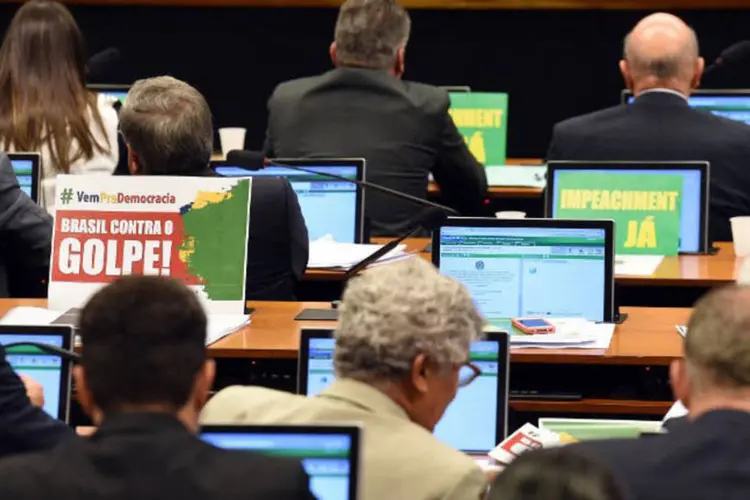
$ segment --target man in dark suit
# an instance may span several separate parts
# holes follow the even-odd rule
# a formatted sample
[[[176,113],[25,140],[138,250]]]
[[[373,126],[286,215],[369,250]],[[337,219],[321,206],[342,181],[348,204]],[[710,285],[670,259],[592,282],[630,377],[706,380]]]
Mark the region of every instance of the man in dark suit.
[[[170,77],[158,77],[139,81],[133,85],[120,112],[120,128],[127,144],[129,172],[134,175],[207,176],[216,175],[208,166],[213,149],[213,130],[210,110],[204,97],[195,89],[186,83]],[[250,221],[246,278],[246,300],[294,300],[294,288],[304,275],[308,258],[308,235],[297,197],[287,179],[264,177],[252,179]]]
[[[686,103],[691,90],[698,87],[705,63],[699,56],[697,39],[694,31],[678,18],[667,14],[656,14],[643,19],[626,38],[624,59],[619,64],[627,86],[637,96],[633,104],[619,106],[565,121],[555,126],[547,160],[636,161],[709,161],[711,170],[710,233],[713,240],[732,241],[729,217],[750,215],[750,129],[747,125],[692,108]]]
[[[573,447],[612,467],[629,491],[630,500],[661,500],[665,499],[698,500],[714,499],[737,500],[750,498],[750,288],[734,286],[711,292],[697,303],[688,325],[688,333],[684,341],[685,358],[672,363],[670,375],[675,396],[685,404],[689,412],[688,421],[671,429],[666,435],[629,440],[616,440],[578,444]]]
[[[340,9],[330,54],[336,69],[319,76],[290,81],[279,85],[268,102],[269,115],[265,151],[267,157],[365,157],[367,180],[422,198],[426,198],[429,173],[433,174],[447,203],[466,215],[480,214],[488,186],[484,170],[471,154],[448,113],[449,101],[446,91],[429,85],[403,81],[405,50],[410,30],[410,17],[395,0],[348,0]],[[404,231],[422,208],[418,205],[370,190],[366,196],[366,215],[369,220],[372,236],[393,235]]]
[[[15,296],[45,296],[44,285],[49,272],[52,225],[52,218],[22,191],[7,155],[0,152],[0,298],[9,296],[13,289]]]
[[[215,368],[213,360],[208,359],[205,345],[207,320],[199,301],[192,291],[177,281],[158,277],[130,276],[114,282],[95,294],[83,309],[79,319],[79,333],[85,346],[82,363],[74,368],[79,403],[99,428],[91,438],[68,440],[50,452],[29,454],[0,461],[0,498],[33,500],[54,499],[100,500],[123,499],[159,500],[168,499],[311,499],[308,477],[299,462],[242,451],[221,450],[203,442],[197,437],[199,412],[206,400],[213,381]]]

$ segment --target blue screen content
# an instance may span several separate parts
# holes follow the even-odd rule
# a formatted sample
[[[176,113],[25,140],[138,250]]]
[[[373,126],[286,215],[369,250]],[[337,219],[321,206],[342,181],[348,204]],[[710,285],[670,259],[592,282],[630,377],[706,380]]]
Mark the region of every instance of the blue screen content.
[[[704,110],[729,119],[743,122],[750,125],[750,95],[706,95],[696,94],[688,97],[688,102],[691,107]],[[632,96],[628,98],[628,103],[632,103],[634,99]]]
[[[633,175],[637,176],[658,175],[680,175],[683,179],[683,190],[681,200],[680,235],[678,248],[680,252],[701,252],[701,194],[703,179],[700,171],[696,169],[676,170],[654,170],[650,169],[638,170],[623,169],[581,170],[572,169],[568,170],[561,169],[554,171],[555,190],[553,194],[553,209],[552,218],[557,217],[557,199],[559,192],[557,188],[560,173],[570,173],[575,172],[576,175],[584,176],[588,173],[596,174],[609,173],[620,175]]]
[[[11,164],[20,186],[23,191],[30,197],[32,196],[33,172],[33,165],[31,160],[16,160],[11,160]]]
[[[119,102],[120,105],[124,104],[128,93],[128,91],[122,90],[124,91],[107,90],[102,91],[97,92],[103,96],[106,102],[113,105]]]
[[[505,325],[509,319],[520,317],[552,317],[557,318],[578,317],[593,321],[603,321],[605,316],[606,279],[605,264],[605,229],[506,227],[442,227],[440,231],[439,267],[442,273],[455,279],[466,286],[486,320],[492,324]]]
[[[351,477],[351,437],[345,434],[257,433],[248,432],[226,433],[203,432],[200,437],[206,442],[220,448],[238,450],[251,450],[270,455],[279,455],[299,459],[310,478],[310,489],[318,500],[351,500],[349,494]]]
[[[44,411],[54,418],[61,419],[65,416],[60,414],[60,400],[62,384],[62,365],[63,361],[59,356],[46,354],[32,347],[17,347],[6,350],[6,359],[15,372],[20,376],[24,375],[30,377],[42,386],[44,394]],[[47,344],[62,347],[64,342],[61,336],[22,334],[0,334],[0,344],[4,345],[19,342],[33,342]]]
[[[498,390],[500,365],[499,358],[499,344],[495,341],[478,341],[472,344],[470,357],[472,362],[481,370],[482,375],[467,386],[460,388],[453,402],[449,405],[434,432],[437,438],[459,450],[467,452],[485,452],[494,448],[502,437],[497,435],[498,418],[504,418],[505,411],[498,411]],[[335,378],[333,364],[333,354],[335,342],[334,338],[310,338],[307,372],[307,395],[316,395],[325,389]]]
[[[297,195],[308,232],[309,240],[313,241],[330,234],[337,242],[348,243],[358,242],[357,225],[357,188],[355,184],[279,167],[268,167],[259,171],[251,171],[237,167],[227,166],[216,166],[217,175],[228,177],[253,177],[257,176],[286,177]],[[299,165],[310,170],[342,176],[353,180],[357,179],[357,166],[314,166],[306,167]]]

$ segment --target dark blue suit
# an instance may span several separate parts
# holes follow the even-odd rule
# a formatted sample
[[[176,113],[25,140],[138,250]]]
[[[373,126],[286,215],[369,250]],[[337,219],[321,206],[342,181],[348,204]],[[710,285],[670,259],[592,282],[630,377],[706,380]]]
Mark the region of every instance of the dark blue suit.
[[[72,437],[77,439],[74,431],[63,423],[51,417],[42,410],[31,403],[26,394],[25,386],[6,361],[4,352],[0,347],[0,458],[19,453],[44,450],[53,448],[62,441]]]

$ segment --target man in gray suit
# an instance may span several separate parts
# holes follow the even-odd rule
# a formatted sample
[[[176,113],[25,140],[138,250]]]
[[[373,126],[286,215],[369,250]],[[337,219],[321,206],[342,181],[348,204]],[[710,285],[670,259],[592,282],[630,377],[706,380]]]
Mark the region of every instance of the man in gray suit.
[[[364,428],[361,500],[401,499],[418,500],[479,500],[485,489],[485,478],[479,466],[469,457],[436,439],[431,433],[461,386],[469,384],[477,376],[459,377],[462,368],[468,364],[470,343],[482,332],[483,321],[465,288],[457,282],[439,274],[434,267],[422,259],[415,258],[373,269],[354,279],[346,289],[335,339],[334,364],[337,380],[317,396],[305,397],[258,387],[230,387],[218,393],[203,409],[200,421],[205,424],[289,424],[339,422],[360,422]]]
[[[290,81],[278,86],[268,102],[269,115],[265,151],[267,157],[365,157],[367,180],[422,198],[427,196],[428,176],[431,172],[440,187],[445,202],[465,215],[481,214],[487,186],[484,169],[471,154],[448,113],[449,101],[447,93],[438,87],[401,80],[405,67],[405,52],[410,30],[410,19],[406,11],[395,0],[348,0],[340,9],[330,53],[335,69],[322,75]],[[370,190],[366,196],[366,215],[370,221],[372,235],[392,235],[404,231],[421,210],[419,206]]]

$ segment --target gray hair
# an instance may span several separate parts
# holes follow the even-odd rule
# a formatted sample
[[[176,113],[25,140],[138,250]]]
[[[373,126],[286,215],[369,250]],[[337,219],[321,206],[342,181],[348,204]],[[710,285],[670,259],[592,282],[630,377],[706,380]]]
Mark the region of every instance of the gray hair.
[[[399,380],[407,376],[417,355],[422,354],[441,366],[468,361],[470,344],[480,336],[484,322],[466,289],[457,281],[441,275],[430,263],[416,257],[407,260],[377,267],[352,280],[344,293],[339,323],[335,334],[336,342],[334,364],[337,375],[363,381]]]
[[[384,69],[393,65],[398,50],[405,47],[409,38],[411,22],[408,14],[404,8],[394,0],[347,0],[340,9],[335,29],[336,55],[341,65],[361,66]]]
[[[184,82],[168,76],[137,80],[129,92],[120,113],[120,129],[126,142],[133,150],[138,158],[142,173],[153,175],[189,175],[196,174],[208,167],[213,148],[213,129],[210,109],[205,99],[195,88]]]
[[[750,287],[729,286],[709,293],[697,302],[688,324],[688,333],[684,342],[686,360],[691,382],[702,389],[709,390],[713,387],[736,388],[750,388]]]

